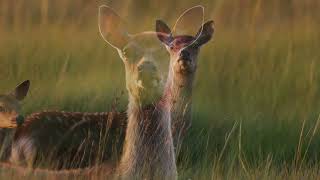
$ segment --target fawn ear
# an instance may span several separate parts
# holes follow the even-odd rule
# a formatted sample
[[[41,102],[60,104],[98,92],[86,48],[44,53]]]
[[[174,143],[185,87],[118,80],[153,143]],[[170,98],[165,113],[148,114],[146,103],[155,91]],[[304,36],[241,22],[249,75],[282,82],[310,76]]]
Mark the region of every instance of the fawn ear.
[[[23,82],[16,87],[10,94],[11,95],[16,98],[16,99],[20,101],[24,99],[27,94],[29,90],[30,82],[31,81],[27,80]]]
[[[161,20],[156,20],[156,32],[159,40],[163,43],[167,45],[169,45],[171,43],[173,39],[170,28],[168,27],[166,23]]]
[[[209,21],[202,25],[202,26],[199,30],[196,36],[194,37],[196,37],[196,41],[195,43],[199,46],[200,46],[208,42],[212,37],[214,32],[213,21],[211,21],[213,20]]]
[[[101,5],[99,8],[98,20],[99,30],[102,37],[108,44],[117,49],[121,49],[127,44],[129,40],[129,36],[126,30],[125,24],[123,20],[121,18],[114,10],[109,7],[105,5]]]

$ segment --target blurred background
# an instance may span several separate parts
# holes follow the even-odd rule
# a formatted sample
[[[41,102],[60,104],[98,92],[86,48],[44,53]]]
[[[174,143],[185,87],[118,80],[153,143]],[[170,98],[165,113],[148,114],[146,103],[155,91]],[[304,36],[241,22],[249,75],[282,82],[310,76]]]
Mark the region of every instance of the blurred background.
[[[181,13],[192,6],[202,4],[205,8],[205,20],[213,19],[215,23],[214,39],[202,47],[198,63],[198,70],[194,88],[193,126],[179,157],[179,162],[183,162],[181,168],[186,170],[201,167],[198,173],[211,172],[212,167],[220,155],[223,160],[222,167],[230,167],[238,164],[253,168],[271,158],[273,163],[280,167],[285,164],[302,165],[318,164],[320,152],[320,145],[317,120],[320,114],[320,51],[320,0],[271,0],[267,1],[255,0],[160,0],[112,0],[108,1],[82,0],[0,0],[0,93],[8,92],[25,79],[31,79],[31,92],[23,102],[23,110],[25,114],[46,109],[52,109],[74,111],[109,111],[114,99],[119,99],[118,110],[125,110],[127,102],[124,71],[122,63],[116,51],[105,43],[100,36],[97,23],[98,5],[105,4],[111,6],[129,24],[129,32],[135,33],[154,29],[156,19],[163,19],[172,27]],[[226,137],[230,132],[230,140]]]

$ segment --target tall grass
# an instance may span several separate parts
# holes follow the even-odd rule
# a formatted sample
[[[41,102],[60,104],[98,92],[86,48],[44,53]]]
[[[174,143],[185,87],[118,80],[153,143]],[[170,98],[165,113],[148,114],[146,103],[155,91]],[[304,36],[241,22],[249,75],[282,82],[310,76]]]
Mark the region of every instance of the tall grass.
[[[178,159],[180,179],[190,178],[197,179],[263,179],[302,178],[312,179],[319,176],[319,156],[320,145],[317,121],[320,113],[319,67],[320,63],[320,37],[319,33],[320,15],[318,11],[320,4],[317,0],[300,1],[296,0],[280,1],[273,0],[269,1],[211,1],[207,0],[199,2],[206,7],[206,19],[214,18],[216,29],[213,41],[203,47],[199,57],[197,77],[195,83],[193,115],[193,125],[191,131],[185,141]],[[154,29],[154,19],[161,18],[167,20],[172,26],[174,21],[184,9],[199,3],[198,1],[129,1],[131,0],[102,2],[90,1],[12,1],[0,0],[1,13],[0,40],[0,92],[8,91],[25,78],[31,80],[31,92],[23,104],[25,114],[45,109],[53,109],[75,111],[109,111],[113,98],[120,96],[120,109],[125,109],[127,102],[124,85],[124,69],[117,53],[100,38],[97,27],[97,6],[103,3],[114,7],[128,22],[131,33]]]

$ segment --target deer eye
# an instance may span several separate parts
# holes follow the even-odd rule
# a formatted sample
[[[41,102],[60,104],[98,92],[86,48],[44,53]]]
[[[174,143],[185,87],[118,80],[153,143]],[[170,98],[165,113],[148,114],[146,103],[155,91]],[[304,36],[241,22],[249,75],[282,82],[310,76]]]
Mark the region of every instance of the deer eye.
[[[128,49],[124,49],[122,53],[123,53],[124,56],[128,59],[137,59],[141,57],[142,56],[141,54],[143,53],[137,51],[139,50],[136,49],[126,48]]]

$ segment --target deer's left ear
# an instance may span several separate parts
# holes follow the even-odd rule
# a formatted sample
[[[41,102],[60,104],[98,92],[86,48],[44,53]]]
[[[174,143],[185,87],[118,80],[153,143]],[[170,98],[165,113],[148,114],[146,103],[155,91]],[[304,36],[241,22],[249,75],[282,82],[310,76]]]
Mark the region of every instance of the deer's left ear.
[[[197,38],[195,43],[199,46],[200,46],[208,42],[212,37],[214,32],[214,28],[213,26],[214,22],[212,20],[210,21],[209,21],[202,25],[202,26],[199,30],[196,36],[195,37]]]
[[[126,24],[125,23],[122,19],[114,10],[109,7],[105,5],[101,5],[99,8],[98,20],[99,30],[102,37],[108,44],[117,49],[120,50],[127,44],[130,38],[128,33],[127,32]]]
[[[156,32],[159,40],[163,43],[167,45],[169,45],[172,41],[173,39],[170,28],[168,27],[166,23],[161,20],[157,20],[156,23]]]
[[[16,99],[20,101],[24,99],[27,94],[29,90],[30,82],[31,81],[27,80],[23,82],[17,86],[14,90],[14,91],[11,92],[10,95],[14,96]]]

